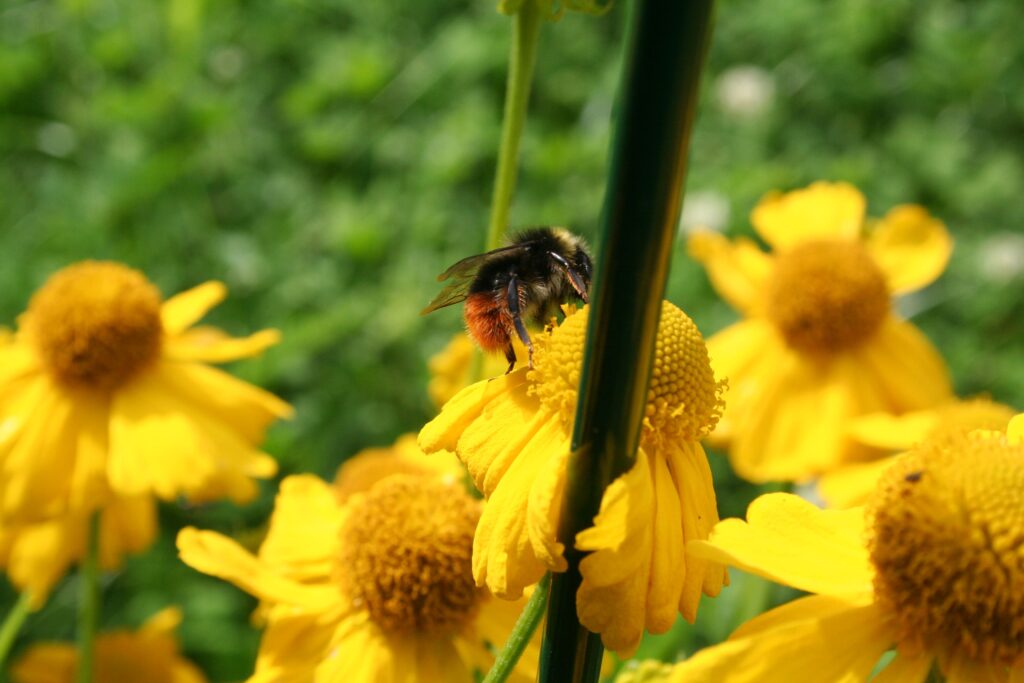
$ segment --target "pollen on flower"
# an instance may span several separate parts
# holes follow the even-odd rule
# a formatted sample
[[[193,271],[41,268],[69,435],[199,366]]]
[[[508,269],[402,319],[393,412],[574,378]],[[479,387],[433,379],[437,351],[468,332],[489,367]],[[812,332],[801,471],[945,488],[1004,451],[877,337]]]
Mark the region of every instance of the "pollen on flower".
[[[715,381],[704,340],[693,321],[680,309],[668,302],[663,302],[645,411],[644,438],[698,440],[713,429],[723,409],[722,393],[725,383]],[[535,340],[534,367],[529,376],[531,383],[530,391],[551,409],[559,413],[567,423],[573,419],[582,364],[589,307],[585,307],[547,334]]]
[[[1021,504],[1021,492],[1024,488],[1024,445],[1009,445],[1004,437],[962,433],[925,441],[883,474],[868,512],[874,529],[869,548],[876,571],[875,588],[876,600],[894,616],[902,648],[913,651],[960,653],[974,659],[998,665],[1018,664],[1024,657],[1024,508]]]
[[[819,354],[854,348],[868,340],[880,326],[890,309],[890,296],[882,271],[863,247],[858,242],[815,241],[802,244],[779,256],[768,293],[768,314],[790,346],[797,351]]]
[[[390,632],[452,633],[468,622],[477,611],[483,594],[474,584],[471,565],[473,538],[481,506],[457,484],[420,476],[399,474],[380,482],[368,491],[350,499],[349,511],[341,531],[341,548],[335,571],[343,591],[357,604],[365,608],[379,627]]]
[[[60,381],[106,389],[116,386],[157,357],[162,339],[162,328],[160,316],[161,296],[155,286],[139,271],[114,262],[85,261],[65,268],[53,275],[31,299],[26,316],[26,331],[50,372]]]

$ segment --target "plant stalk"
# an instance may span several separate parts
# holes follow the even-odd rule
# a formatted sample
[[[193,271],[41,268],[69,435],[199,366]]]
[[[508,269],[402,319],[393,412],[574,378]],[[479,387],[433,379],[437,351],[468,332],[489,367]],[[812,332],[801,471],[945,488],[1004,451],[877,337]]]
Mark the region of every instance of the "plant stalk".
[[[18,599],[4,618],[3,622],[0,626],[0,671],[6,671],[6,661],[12,647],[31,609],[32,596],[26,591],[21,593]]]
[[[543,617],[548,597],[551,573],[544,576],[536,586],[532,595],[523,610],[502,649],[498,654],[492,667],[484,679],[482,683],[503,683],[512,672],[540,623]]]
[[[99,619],[100,607],[99,564],[100,512],[96,511],[90,515],[86,555],[81,565],[79,586],[80,592],[76,640],[77,639],[78,660],[76,683],[92,683],[94,676],[94,648]]]

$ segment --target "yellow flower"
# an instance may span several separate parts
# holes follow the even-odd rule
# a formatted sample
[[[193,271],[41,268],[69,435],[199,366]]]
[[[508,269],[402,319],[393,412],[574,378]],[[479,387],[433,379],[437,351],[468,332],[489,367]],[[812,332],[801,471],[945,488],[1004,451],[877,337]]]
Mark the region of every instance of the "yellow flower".
[[[676,667],[673,682],[829,683],[867,681],[882,655],[895,647],[897,655],[872,681],[879,683],[922,683],[935,662],[950,683],[1008,683],[1024,677],[1024,510],[1024,415],[1016,416],[1004,434],[992,432],[956,433],[921,443],[885,473],[868,508],[826,512],[795,496],[780,493],[762,496],[750,506],[746,522],[734,518],[718,524],[708,541],[692,543],[687,550],[696,557],[723,562],[813,594],[777,608],[741,626],[726,642],[704,650]]]
[[[952,398],[948,374],[942,359],[916,328],[894,315],[890,298],[924,287],[943,273],[953,246],[943,224],[917,205],[898,206],[877,222],[865,221],[865,197],[849,184],[819,182],[799,191],[765,196],[750,217],[756,230],[773,248],[773,254],[764,253],[749,239],[730,242],[720,235],[703,232],[690,237],[690,253],[706,267],[713,286],[745,318],[710,338],[707,345],[716,371],[728,378],[727,407],[713,440],[730,447],[731,463],[739,475],[751,481],[804,480],[858,456],[858,448],[845,435],[850,418],[877,410],[899,414],[936,405]]]
[[[95,683],[203,683],[207,680],[196,666],[181,656],[173,631],[181,621],[180,611],[175,608],[168,608],[151,617],[138,631],[114,631],[97,636],[95,647]],[[32,645],[11,669],[12,683],[72,683],[76,680],[77,652],[75,645],[68,643],[42,643]]]
[[[695,325],[681,310],[666,302],[663,307],[637,463],[606,489],[594,526],[578,534],[575,547],[590,553],[581,563],[583,582],[576,599],[581,623],[600,635],[608,648],[624,653],[635,648],[645,629],[662,633],[673,624],[678,612],[693,621],[701,593],[716,595],[725,579],[721,566],[684,559],[684,540],[705,538],[718,517],[709,466],[698,440],[712,428],[721,408],[721,386],[714,380],[704,343]],[[474,540],[473,572],[476,582],[501,598],[516,599],[548,570],[564,572],[566,565],[556,534],[566,476],[588,310],[586,306],[550,332],[535,337],[534,367],[472,385],[457,394],[419,434],[423,451],[454,450],[488,501]]]
[[[445,348],[430,359],[428,365],[431,377],[428,386],[428,394],[436,407],[440,408],[457,393],[462,389],[472,383],[472,377],[476,348],[470,338],[464,332],[454,336]],[[505,372],[508,363],[503,355],[485,354],[482,359],[482,377],[495,377]],[[517,358],[527,358],[528,352],[517,338],[511,340]]]
[[[243,502],[256,493],[252,477],[265,478],[276,473],[276,461],[256,448],[271,421],[291,414],[290,407],[272,395],[204,364],[254,356],[278,341],[278,332],[269,329],[239,340],[212,329],[190,327],[225,296],[224,285],[212,281],[162,302],[159,292],[141,273],[116,263],[84,261],[56,273],[32,298],[13,341],[0,345],[0,517],[7,521],[32,521],[94,507],[102,503],[110,489],[126,497],[152,493],[167,500],[183,494],[193,498],[228,497]]]
[[[334,480],[334,489],[339,501],[343,502],[355,493],[369,489],[372,485],[389,476],[400,473],[437,476],[450,481],[461,481],[464,477],[464,469],[452,453],[439,453],[437,457],[426,457],[417,443],[417,435],[412,433],[399,436],[392,446],[377,448],[367,448],[348,459],[339,467]]]
[[[31,594],[33,608],[41,607],[50,591],[71,565],[81,560],[86,554],[90,513],[78,511],[45,521],[0,527],[0,567],[5,568],[11,583],[21,591]],[[156,506],[152,497],[143,495],[127,497],[114,496],[100,511],[100,535],[99,560],[101,568],[108,570],[118,569],[125,554],[142,552],[151,545],[157,534]]]
[[[1004,431],[1015,412],[1011,407],[983,398],[959,400],[927,410],[909,412],[899,416],[883,413],[874,413],[851,420],[849,434],[856,442],[878,449],[889,451],[897,450],[904,451],[926,439],[942,438],[950,434],[980,430]],[[849,507],[866,503],[874,489],[879,478],[902,454],[896,454],[871,461],[844,465],[822,476],[818,483],[818,493],[830,507]]]
[[[310,475],[291,476],[282,482],[267,536],[256,558],[221,534],[189,528],[179,534],[178,545],[183,561],[201,571],[229,581],[262,600],[266,626],[251,683],[316,680],[326,683],[421,683],[471,682],[474,670],[486,671],[494,660],[489,646],[500,646],[510,632],[523,605],[495,600],[474,585],[470,571],[472,538],[481,503],[467,494],[457,474],[433,471],[428,463],[421,472],[404,471],[381,478],[362,479],[367,488],[346,491],[346,475],[336,487]],[[536,653],[523,659],[515,680],[533,680],[536,673]]]

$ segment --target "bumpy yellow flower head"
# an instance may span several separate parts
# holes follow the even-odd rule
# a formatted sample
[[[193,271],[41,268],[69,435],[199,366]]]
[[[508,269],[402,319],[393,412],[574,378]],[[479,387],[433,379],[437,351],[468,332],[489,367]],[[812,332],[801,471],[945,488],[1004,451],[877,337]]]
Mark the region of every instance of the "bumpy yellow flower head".
[[[268,330],[237,340],[211,328],[191,327],[227,294],[223,285],[212,281],[165,301],[142,273],[117,263],[84,261],[54,274],[32,298],[15,337],[0,339],[0,469],[0,517],[6,526],[88,511],[104,503],[111,492],[125,496],[156,495],[169,500],[183,494],[195,499],[230,497],[241,502],[255,495],[254,478],[273,476],[277,463],[256,448],[272,420],[291,415],[291,408],[273,396],[202,364],[255,356],[278,341],[277,331]]]
[[[900,644],[912,651],[934,650],[960,652],[972,659],[1006,666],[1024,662],[1024,443],[1009,444],[1003,436],[957,433],[921,444],[883,475],[870,507],[874,529],[869,551],[877,572],[874,584],[878,603],[895,617]]]
[[[577,535],[576,547],[590,553],[581,564],[583,582],[577,598],[581,623],[601,636],[609,648],[626,652],[636,647],[645,628],[658,633],[670,628],[679,612],[693,621],[701,593],[716,595],[725,579],[722,568],[711,563],[683,561],[684,540],[706,537],[717,516],[710,471],[698,439],[712,429],[720,413],[722,385],[714,380],[702,337],[684,312],[666,302],[663,306],[637,464],[607,488],[594,526]],[[477,583],[501,598],[516,599],[548,570],[564,571],[566,564],[557,535],[589,310],[585,307],[534,340],[534,366],[467,387],[448,402],[437,417],[420,432],[420,444],[427,453],[451,449],[464,462],[477,487],[488,500],[474,540],[473,573]]]
[[[335,486],[309,475],[291,476],[282,481],[267,536],[255,557],[221,534],[189,528],[179,534],[178,545],[183,561],[201,571],[230,581],[262,600],[268,623],[252,680],[308,680],[365,683],[399,680],[409,683],[472,683],[475,672],[487,671],[493,662],[492,644],[504,642],[524,604],[494,600],[474,583],[471,572],[472,539],[482,503],[471,497],[451,470],[438,468],[420,451],[423,469],[408,468],[410,456],[390,449],[357,455],[353,461],[368,460],[392,460],[401,472],[379,478],[360,477],[367,470],[358,464],[342,470]],[[534,678],[538,651],[535,643],[510,680],[526,683]],[[296,656],[296,642],[302,642],[302,656]]]
[[[745,318],[710,338],[707,343],[716,373],[729,379],[728,406],[712,439],[729,448],[730,461],[738,474],[752,481],[805,480],[845,463],[866,459],[872,452],[848,437],[851,420],[866,413],[880,411],[896,414],[928,408],[952,399],[947,370],[940,356],[915,328],[895,315],[890,299],[928,285],[943,272],[953,246],[944,225],[918,206],[897,206],[876,222],[866,218],[866,201],[857,189],[845,183],[819,182],[789,193],[769,193],[755,208],[750,218],[758,234],[773,248],[768,254],[748,239],[729,240],[712,232],[695,233],[688,242],[691,254],[705,266],[713,285]]]
[[[718,524],[708,541],[691,543],[690,555],[724,562],[813,594],[768,612],[740,627],[726,642],[703,651],[675,668],[671,681],[681,683],[780,681],[884,681],[888,683],[923,683],[935,662],[949,683],[1012,683],[1024,675],[1024,417],[1018,414],[1004,432],[953,433],[925,441],[891,467],[882,478],[869,507],[826,512],[790,494],[768,494],[752,502],[745,521],[730,519]],[[876,677],[872,677],[881,657],[895,647],[897,654]]]

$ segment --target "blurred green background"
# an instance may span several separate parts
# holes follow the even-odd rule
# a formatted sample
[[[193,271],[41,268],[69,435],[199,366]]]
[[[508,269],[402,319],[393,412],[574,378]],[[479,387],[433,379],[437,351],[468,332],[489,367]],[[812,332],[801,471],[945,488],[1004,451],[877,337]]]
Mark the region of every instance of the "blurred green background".
[[[282,475],[306,470],[329,476],[341,461],[366,446],[384,445],[432,417],[425,362],[461,327],[455,308],[422,319],[417,313],[435,291],[434,276],[457,258],[482,250],[499,131],[510,24],[490,2],[307,0],[5,0],[0,9],[0,323],[11,326],[32,292],[51,272],[79,258],[113,258],[144,269],[167,295],[211,278],[226,281],[232,296],[207,319],[239,335],[263,327],[281,328],[285,342],[262,358],[231,369],[294,402],[298,418],[273,430],[267,447],[282,462]],[[896,0],[721,0],[694,138],[682,231],[698,223],[749,235],[748,212],[762,193],[822,179],[847,179],[863,189],[876,216],[897,203],[920,202],[948,223],[958,245],[945,278],[901,304],[948,358],[961,393],[983,393],[1024,408],[1024,111],[1024,11],[1018,1]],[[512,224],[566,224],[593,240],[600,209],[626,11],[623,2],[602,18],[571,14],[544,27]],[[259,634],[247,622],[254,601],[228,586],[177,563],[172,536],[185,523],[253,536],[271,509],[273,482],[252,506],[163,507],[161,542],[105,581],[105,626],[136,625],[167,603],[184,607],[183,646],[215,681],[241,680],[250,672]],[[734,625],[782,595],[761,582],[735,577],[735,587],[704,606],[698,625],[646,643],[642,652],[667,657],[725,636]],[[678,242],[668,297],[688,311],[707,335],[735,318],[713,292]],[[18,643],[72,636],[76,581],[70,577],[29,624]],[[722,516],[740,514],[759,489],[740,483],[715,459]],[[3,610],[14,594],[0,587]]]

